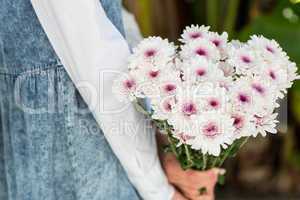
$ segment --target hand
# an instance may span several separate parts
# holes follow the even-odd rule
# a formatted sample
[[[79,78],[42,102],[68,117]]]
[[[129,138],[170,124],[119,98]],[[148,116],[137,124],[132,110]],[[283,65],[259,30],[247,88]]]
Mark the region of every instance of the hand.
[[[207,171],[203,171],[187,170],[186,171],[182,170],[180,165],[177,160],[175,156],[171,154],[166,154],[162,156],[162,164],[164,168],[169,181],[172,184],[180,190],[184,196],[191,200],[214,200],[214,189],[217,182],[218,175],[222,171],[219,169],[212,169]],[[200,196],[199,189],[203,187],[207,189],[206,193]]]

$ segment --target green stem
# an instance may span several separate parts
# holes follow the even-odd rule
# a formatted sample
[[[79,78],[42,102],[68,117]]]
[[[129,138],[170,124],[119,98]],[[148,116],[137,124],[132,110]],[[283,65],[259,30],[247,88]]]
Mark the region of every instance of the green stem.
[[[207,159],[206,154],[203,154],[203,163],[202,170],[205,170],[207,165]]]
[[[221,158],[219,164],[218,162],[218,167],[221,167],[229,155],[231,151],[234,147],[236,145],[231,145],[227,151],[226,151],[225,155]]]
[[[248,141],[250,137],[246,137],[240,146],[240,148],[244,146]]]
[[[191,167],[193,164],[193,160],[192,160],[188,146],[185,144],[184,145],[185,151],[187,158],[188,163],[188,167]]]
[[[219,160],[219,157],[215,157],[212,165],[212,168],[216,167]]]
[[[232,149],[235,148],[235,144],[232,144],[226,152],[225,154],[221,159],[219,165],[218,163],[218,167],[221,167],[230,154]],[[250,137],[246,137],[243,142],[239,145],[239,149],[244,145],[246,144],[249,138]]]
[[[168,130],[167,129],[168,134],[167,135],[168,140],[172,151],[175,155],[178,159],[178,155],[179,156],[176,150],[176,145],[174,144],[170,135],[170,131]]]

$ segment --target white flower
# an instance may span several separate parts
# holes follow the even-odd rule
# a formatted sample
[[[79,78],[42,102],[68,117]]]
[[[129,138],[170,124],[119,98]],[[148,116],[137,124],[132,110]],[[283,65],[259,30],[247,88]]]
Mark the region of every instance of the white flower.
[[[222,70],[219,69],[218,65],[202,57],[196,57],[183,63],[182,69],[183,73],[183,77],[184,81],[194,83],[196,83],[208,81],[213,81],[221,79],[224,75]]]
[[[255,56],[255,52],[247,47],[248,46],[244,46],[240,48],[230,48],[229,52],[229,56],[228,63],[236,68],[236,73],[239,74],[248,75],[248,74],[253,72],[257,67],[258,63]]]
[[[238,79],[240,80],[236,81],[230,89],[231,94],[231,98],[233,106],[238,110],[242,110],[246,112],[248,112],[253,111],[253,110],[255,107],[252,89],[250,87],[249,81],[246,79]]]
[[[233,111],[231,115],[234,121],[233,120],[233,125],[235,129],[233,136],[233,140],[239,139],[239,138],[251,136],[251,135],[256,134],[255,122],[255,118],[250,114],[246,114],[245,112],[237,111]]]
[[[227,46],[230,50],[230,48],[236,48],[234,49],[242,48],[245,44],[237,40],[231,40],[230,43],[229,41]]]
[[[230,77],[234,76],[234,67],[227,62],[220,62],[219,64],[219,68],[222,70],[225,77]]]
[[[176,70],[168,68],[168,69],[163,70],[163,75],[160,80],[160,82],[156,85],[159,87],[160,91],[160,96],[164,97],[165,96],[170,96],[175,95],[179,87],[180,88],[182,84],[182,82],[180,76],[181,74],[179,70]]]
[[[270,110],[274,110],[274,108],[279,106],[276,102],[276,100],[279,96],[279,91],[274,84],[273,84],[265,78],[258,76],[256,76],[252,78],[247,79],[249,80],[250,88],[252,89],[253,97],[254,102],[257,104],[256,107],[260,107],[259,111],[264,112],[269,112]]]
[[[130,71],[134,71],[146,69],[151,68],[160,68],[165,65],[160,66],[162,65],[157,66],[154,64],[150,62],[145,61],[141,62],[141,61],[137,59],[138,60],[131,60],[131,61],[128,65],[129,72]],[[133,58],[133,55],[131,55],[130,59]]]
[[[292,86],[292,83],[294,80],[299,78],[296,72],[297,70],[295,63],[289,61],[289,57],[287,55],[282,49],[278,43],[274,40],[270,40],[262,36],[258,36],[254,35],[248,42],[250,48],[255,49],[257,56],[259,56],[262,61],[259,65],[259,71],[255,73],[267,78],[272,84],[276,85],[280,92],[286,93],[286,89]],[[281,94],[281,98],[284,96]]]
[[[135,77],[139,77],[137,79],[139,84],[138,91],[143,94],[149,98],[156,98],[164,96],[169,96],[175,94],[176,91],[179,86],[180,88],[181,80],[180,75],[180,71],[174,68],[172,64],[168,64],[159,69],[155,68],[147,68],[135,70],[130,71]]]
[[[204,83],[204,84],[199,85],[197,91],[197,97],[199,100],[201,106],[201,110],[204,112],[210,112],[208,111],[215,112],[220,112],[218,113],[224,112],[224,113],[229,111],[230,109],[231,111],[232,104],[231,106],[229,97],[228,93],[230,93],[224,88],[220,87],[220,86],[208,83]]]
[[[214,61],[219,61],[220,59],[220,53],[216,46],[212,43],[206,39],[200,38],[196,40],[194,40],[182,46],[181,57],[184,59],[190,59],[196,57],[196,56],[203,57],[209,60]]]
[[[184,43],[187,43],[191,41],[195,40],[199,38],[203,38],[207,35],[210,28],[209,26],[205,26],[192,25],[189,27],[185,27],[187,28],[184,30],[182,35],[180,36],[183,38],[178,40]]]
[[[266,136],[268,132],[274,134],[276,134],[277,133],[276,124],[280,121],[276,120],[278,114],[276,113],[270,113],[272,114],[267,114],[263,116],[254,115],[256,116],[254,116],[256,120],[255,119],[256,133],[252,135],[255,137],[256,137],[259,132],[262,136]]]
[[[177,90],[180,86],[180,83],[174,80],[170,79],[169,80],[163,81],[159,84],[160,94],[161,97],[170,96],[175,95]]]
[[[154,112],[152,116],[153,119],[166,120],[170,118],[173,113],[174,108],[175,104],[175,97],[171,96],[167,96],[169,97],[166,97],[154,99],[151,100],[151,105]]]
[[[223,32],[220,36],[218,33],[214,32],[210,32],[208,35],[208,39],[219,49],[221,56],[221,58],[225,58],[227,55],[226,49],[227,49],[228,34],[225,32]]]
[[[288,88],[292,86],[293,82],[293,81],[298,80],[300,79],[300,77],[297,73],[298,67],[297,69],[296,63],[292,62],[290,62],[287,64],[288,80],[289,82],[287,86]]]
[[[137,84],[136,79],[132,76],[128,74],[124,74],[119,77],[119,78],[115,80],[112,86],[112,91],[116,98],[121,102],[132,101],[136,99],[136,94]]]
[[[255,49],[257,51],[264,57],[272,60],[274,58],[284,58],[287,56],[278,43],[274,40],[270,40],[262,36],[253,35],[249,41],[247,42],[251,48]]]
[[[133,65],[139,65],[144,63],[147,62],[158,65],[167,63],[171,61],[174,57],[175,55],[176,47],[172,44],[174,43],[169,43],[167,39],[163,39],[159,37],[150,37],[145,39],[144,39],[137,47],[133,49],[133,53],[131,57],[130,58],[130,62],[135,64]]]
[[[265,62],[261,65],[260,72],[257,74],[260,74],[260,76],[265,78],[267,80],[272,84],[278,88],[278,90],[283,91],[290,86],[290,82],[288,78],[288,71],[286,67],[282,67],[282,65],[280,61],[279,60],[275,60],[272,62]]]
[[[195,120],[193,132],[196,139],[187,142],[191,144],[192,148],[197,150],[201,150],[203,154],[209,153],[210,155],[219,156],[221,152],[221,147],[226,149],[228,145],[232,144],[233,132],[234,134],[233,119],[229,115],[217,113],[208,113],[204,113]]]
[[[154,113],[153,118],[158,119],[167,119],[171,116],[168,115],[172,112],[173,112],[173,108],[175,103],[175,96],[177,92],[177,90],[181,88],[182,87],[180,78],[179,71],[173,71],[167,70],[163,72],[163,76],[155,83],[145,84],[141,84],[141,90],[143,94],[145,94],[146,97],[150,99]]]
[[[232,76],[228,76],[226,77],[225,76],[221,77],[221,78],[217,80],[218,85],[223,88],[224,88],[228,91],[231,86],[232,88],[233,83],[234,84],[233,78]]]
[[[174,111],[172,116],[168,119],[168,121],[175,129],[180,131],[183,132],[191,132],[193,123],[193,118],[195,118],[195,116],[200,114],[200,106],[198,101],[195,87],[189,85],[177,91],[176,98],[176,103],[174,107]]]
[[[138,69],[130,71],[131,74],[135,77],[137,77],[136,80],[138,84],[137,91],[137,93],[141,99],[146,97],[151,98],[158,97],[160,93],[160,91],[157,85],[163,75],[162,74],[162,70],[161,70],[154,68],[146,68],[142,69]]]
[[[247,113],[252,114],[258,114],[260,115],[274,110],[274,108],[280,106],[275,102],[279,95],[279,90],[271,83],[267,80],[257,76],[258,77],[247,77],[241,78],[235,82],[231,88],[230,88],[232,96],[232,100],[235,110],[241,110]]]

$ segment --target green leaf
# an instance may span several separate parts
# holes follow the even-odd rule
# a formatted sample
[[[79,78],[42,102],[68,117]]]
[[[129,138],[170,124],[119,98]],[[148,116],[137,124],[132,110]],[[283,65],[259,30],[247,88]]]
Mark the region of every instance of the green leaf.
[[[300,3],[300,0],[290,0],[291,2],[295,4],[296,3]]]

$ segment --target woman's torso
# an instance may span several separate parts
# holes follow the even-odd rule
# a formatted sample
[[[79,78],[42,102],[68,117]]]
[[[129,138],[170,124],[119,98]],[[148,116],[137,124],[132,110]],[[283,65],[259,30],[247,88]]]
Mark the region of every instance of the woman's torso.
[[[0,199],[7,200],[107,200],[138,200],[137,195],[118,160],[114,155],[92,115],[71,81],[52,48],[34,12],[29,0],[0,0],[0,7]],[[108,16],[118,29],[123,33],[119,0],[101,0],[102,4]]]

